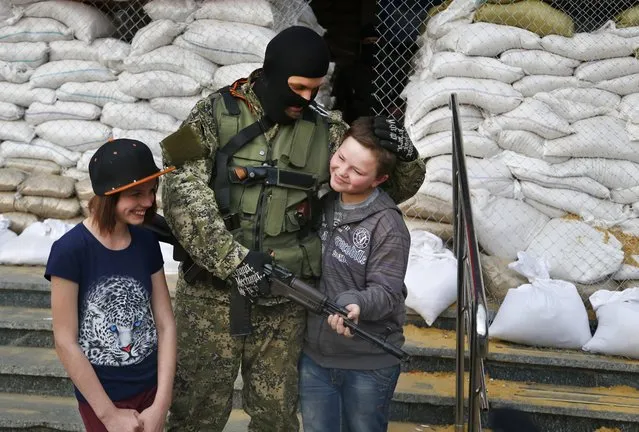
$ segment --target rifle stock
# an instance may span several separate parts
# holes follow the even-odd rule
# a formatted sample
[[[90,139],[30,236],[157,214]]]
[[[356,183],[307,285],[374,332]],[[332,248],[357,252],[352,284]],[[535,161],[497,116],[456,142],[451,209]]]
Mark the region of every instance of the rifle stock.
[[[344,326],[350,329],[353,334],[381,348],[385,351],[401,360],[407,360],[409,357],[408,353],[384,340],[378,335],[370,333],[360,327],[354,322],[346,318],[348,314],[347,310],[330,301],[327,296],[318,291],[313,287],[298,279],[289,270],[277,265],[265,265],[265,272],[270,279],[271,294],[287,298],[302,306],[313,313],[327,317],[334,314],[338,314],[342,316],[344,320]]]

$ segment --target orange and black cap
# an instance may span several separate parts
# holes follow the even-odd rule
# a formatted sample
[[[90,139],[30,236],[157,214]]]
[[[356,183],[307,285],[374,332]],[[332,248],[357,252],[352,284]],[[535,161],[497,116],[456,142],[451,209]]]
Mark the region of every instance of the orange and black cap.
[[[175,167],[171,167],[161,170],[155,164],[152,153],[148,146],[140,141],[124,138],[110,141],[102,145],[91,158],[89,165],[89,173],[94,193],[99,196],[111,195],[156,178],[175,169]]]

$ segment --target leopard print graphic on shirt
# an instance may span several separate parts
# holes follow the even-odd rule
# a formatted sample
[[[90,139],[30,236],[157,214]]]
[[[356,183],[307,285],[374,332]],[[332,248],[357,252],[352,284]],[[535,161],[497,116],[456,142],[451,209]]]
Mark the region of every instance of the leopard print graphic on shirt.
[[[157,348],[157,334],[151,311],[149,294],[140,282],[130,277],[114,275],[98,280],[84,300],[80,319],[79,336],[79,343],[84,353],[92,364],[103,366],[124,366],[139,363]]]

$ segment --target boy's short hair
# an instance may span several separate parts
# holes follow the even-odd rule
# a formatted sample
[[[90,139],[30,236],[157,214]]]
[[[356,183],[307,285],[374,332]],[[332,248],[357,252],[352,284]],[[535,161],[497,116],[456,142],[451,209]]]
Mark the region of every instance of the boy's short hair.
[[[115,217],[117,203],[120,197],[121,192],[111,195],[100,196],[96,195],[91,198],[88,204],[89,210],[91,214],[97,222],[98,228],[101,234],[105,235],[113,232],[116,224],[116,215]],[[157,209],[157,203],[155,198],[152,205],[152,206],[145,211],[144,222],[146,224],[151,223],[153,217],[156,213]]]
[[[393,171],[397,162],[397,156],[381,146],[379,138],[374,134],[373,125],[373,117],[360,117],[352,122],[343,139],[351,137],[366,148],[372,151],[377,160],[377,178],[386,175],[390,175]]]

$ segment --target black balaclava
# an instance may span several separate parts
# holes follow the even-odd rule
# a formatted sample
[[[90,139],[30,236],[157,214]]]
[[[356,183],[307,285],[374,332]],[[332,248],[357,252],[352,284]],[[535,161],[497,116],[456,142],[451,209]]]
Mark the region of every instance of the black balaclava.
[[[326,75],[330,59],[329,51],[324,39],[308,27],[294,26],[286,29],[279,33],[269,42],[266,49],[262,75],[256,80],[254,89],[264,109],[267,116],[277,123],[289,124],[295,121],[283,111],[288,107],[306,107],[311,102],[300,96],[291,90],[288,84],[288,78],[292,76],[299,76],[309,78],[320,78]]]

